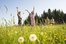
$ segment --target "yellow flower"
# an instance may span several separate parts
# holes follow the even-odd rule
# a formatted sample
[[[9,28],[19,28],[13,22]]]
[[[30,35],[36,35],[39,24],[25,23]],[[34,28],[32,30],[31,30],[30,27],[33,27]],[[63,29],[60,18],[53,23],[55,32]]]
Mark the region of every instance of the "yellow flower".
[[[41,32],[41,35],[43,35],[43,32]]]
[[[15,31],[16,34],[19,32]]]
[[[47,38],[47,35],[45,35],[45,38]]]

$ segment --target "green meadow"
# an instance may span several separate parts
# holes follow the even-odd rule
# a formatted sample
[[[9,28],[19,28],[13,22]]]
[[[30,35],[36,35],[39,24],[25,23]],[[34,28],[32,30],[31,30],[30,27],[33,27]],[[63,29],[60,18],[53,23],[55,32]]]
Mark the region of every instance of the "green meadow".
[[[59,25],[47,25],[43,26],[45,25],[35,26],[31,27],[33,26],[26,26],[28,25],[24,26],[10,26],[2,27],[1,25],[0,30],[0,44],[62,44],[66,44],[66,24],[59,24],[61,25],[57,24]],[[35,41],[31,41],[29,38],[29,37],[31,34],[35,34],[37,38]],[[18,42],[19,37],[23,37],[24,39],[24,41],[20,43],[19,42],[19,40]]]

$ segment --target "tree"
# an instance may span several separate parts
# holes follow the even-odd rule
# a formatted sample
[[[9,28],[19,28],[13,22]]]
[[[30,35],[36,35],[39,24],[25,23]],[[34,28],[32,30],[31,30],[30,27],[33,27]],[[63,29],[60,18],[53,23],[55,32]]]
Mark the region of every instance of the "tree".
[[[35,16],[35,21],[36,25],[38,25],[39,15],[38,17],[37,12]]]
[[[30,17],[28,15],[28,17],[24,22],[25,25],[30,25]]]
[[[48,9],[48,18],[51,19],[52,18],[51,9]]]

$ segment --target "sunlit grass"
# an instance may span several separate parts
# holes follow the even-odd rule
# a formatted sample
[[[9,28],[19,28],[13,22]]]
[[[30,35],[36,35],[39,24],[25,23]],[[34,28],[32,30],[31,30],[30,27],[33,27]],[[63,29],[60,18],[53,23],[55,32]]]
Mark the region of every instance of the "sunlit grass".
[[[37,26],[33,26],[35,27],[29,26],[14,26],[4,27],[0,27],[0,44],[66,44],[66,24],[63,24],[59,25],[51,25],[41,26],[43,25]],[[30,41],[29,37],[31,34],[35,34],[37,36],[37,40],[35,41],[34,42]],[[22,36],[24,38],[24,42],[23,43],[19,43],[18,41],[19,37],[21,37]]]

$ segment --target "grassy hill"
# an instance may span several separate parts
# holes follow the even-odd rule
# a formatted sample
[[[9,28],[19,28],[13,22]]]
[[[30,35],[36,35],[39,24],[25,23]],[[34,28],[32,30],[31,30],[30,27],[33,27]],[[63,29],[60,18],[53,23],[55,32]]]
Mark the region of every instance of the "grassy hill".
[[[66,44],[66,24],[60,24],[60,25],[46,25],[46,26],[34,26],[33,28],[32,26],[11,26],[11,27],[0,27],[0,44]],[[35,37],[34,38],[32,37],[32,41],[30,40],[30,35],[35,35],[36,37]],[[20,37],[23,37],[23,39],[20,39]],[[36,38],[36,39],[35,38]],[[35,39],[35,40],[34,40]]]

